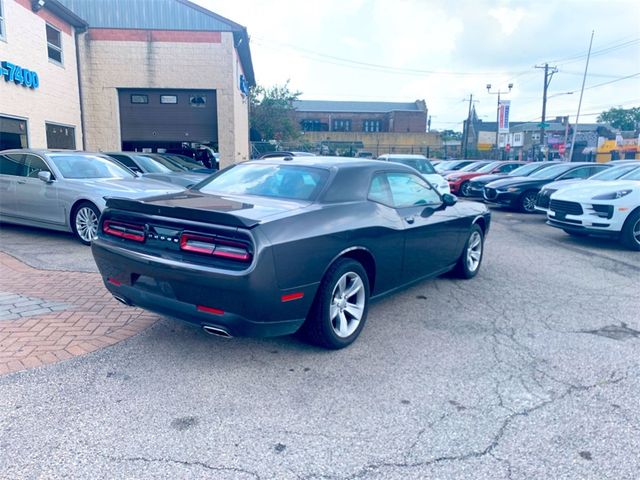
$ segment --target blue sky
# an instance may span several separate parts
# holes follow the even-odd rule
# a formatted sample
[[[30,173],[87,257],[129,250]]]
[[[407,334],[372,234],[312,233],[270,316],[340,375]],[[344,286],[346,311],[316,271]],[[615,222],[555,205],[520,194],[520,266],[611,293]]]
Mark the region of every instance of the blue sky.
[[[309,100],[359,100],[412,102],[416,99],[425,99],[432,119],[432,128],[461,130],[468,106],[464,99],[473,93],[477,114],[485,121],[495,121],[497,96],[487,94],[486,84],[491,83],[494,90],[506,90],[509,83],[515,84],[510,94],[512,121],[540,121],[542,103],[543,70],[533,68],[546,62],[559,68],[550,83],[547,116],[568,115],[575,120],[591,30],[595,31],[592,53],[580,117],[581,122],[595,121],[597,113],[614,106],[640,106],[640,2],[629,0],[486,1],[482,0],[328,0],[314,2],[301,0],[194,0],[201,5],[248,28],[257,82],[264,86],[280,85],[289,80],[291,89],[301,91],[301,98]]]

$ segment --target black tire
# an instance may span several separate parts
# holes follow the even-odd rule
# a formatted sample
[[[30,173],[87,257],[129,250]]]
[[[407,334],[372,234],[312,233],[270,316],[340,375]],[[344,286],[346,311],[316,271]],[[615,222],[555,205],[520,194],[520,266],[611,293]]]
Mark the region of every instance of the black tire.
[[[96,206],[92,203],[87,201],[83,201],[76,205],[73,210],[70,221],[74,233],[77,239],[82,243],[86,245],[90,245],[92,240],[88,238],[92,230],[94,233],[93,238],[95,238],[95,233],[97,233],[98,221],[100,217],[100,212]],[[88,222],[95,220],[93,226],[89,226]]]
[[[567,234],[571,236],[578,237],[584,237],[588,236],[586,233],[577,231],[573,231],[565,229],[562,230]]]
[[[475,277],[480,269],[484,253],[484,234],[481,228],[477,224],[473,224],[470,230],[463,250],[452,272],[453,276],[464,279],[469,279]],[[470,249],[477,253],[479,248],[479,257],[472,263],[469,258],[470,254]],[[477,239],[479,239],[479,244],[475,244]],[[478,264],[474,264],[476,260]]]
[[[521,212],[526,213],[536,213],[535,206],[538,192],[534,190],[530,190],[524,192],[520,197],[518,201],[518,207]]]
[[[352,259],[344,258],[336,261],[329,269],[322,280],[315,299],[301,332],[304,339],[310,343],[329,349],[340,349],[346,347],[355,341],[364,327],[367,317],[369,301],[369,283],[366,271],[360,263]],[[355,318],[345,309],[345,305],[352,309],[356,303],[362,303],[362,314],[356,325],[345,320],[345,324],[355,327],[348,335],[341,336],[336,332],[341,314],[347,319],[351,318],[351,322]],[[349,286],[355,286],[357,282],[349,283],[349,279],[359,278],[362,288],[345,299],[340,307],[336,301],[336,291],[340,289],[339,283],[342,278],[347,278],[345,291],[349,291]],[[332,319],[330,315],[338,310],[337,316]],[[357,297],[356,302],[347,302],[345,301]],[[348,328],[343,333],[349,332]]]
[[[470,191],[469,193],[470,187],[470,182],[468,181],[464,181],[460,186],[459,192],[462,197],[469,197],[470,195]]]
[[[632,250],[640,251],[640,210],[633,211],[626,220],[621,231],[620,240],[623,245]]]

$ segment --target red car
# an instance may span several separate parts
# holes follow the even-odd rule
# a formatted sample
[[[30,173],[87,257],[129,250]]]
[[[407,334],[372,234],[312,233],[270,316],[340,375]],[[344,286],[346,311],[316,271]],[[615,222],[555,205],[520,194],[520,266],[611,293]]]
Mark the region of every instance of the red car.
[[[450,187],[451,193],[466,197],[470,195],[469,188],[469,181],[476,177],[489,174],[507,174],[511,171],[523,165],[526,162],[518,161],[496,161],[492,162],[478,162],[470,165],[458,171],[447,174],[445,178],[448,182]]]

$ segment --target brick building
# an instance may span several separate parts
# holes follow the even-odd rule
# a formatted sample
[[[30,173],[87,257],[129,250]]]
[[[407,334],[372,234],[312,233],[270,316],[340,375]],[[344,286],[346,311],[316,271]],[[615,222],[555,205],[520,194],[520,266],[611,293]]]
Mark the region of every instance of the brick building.
[[[76,34],[86,28],[86,22],[56,1],[45,2],[43,6],[32,4],[31,0],[0,0],[0,75],[6,81],[0,81],[0,149],[28,147],[77,148],[82,146],[81,115],[75,41]]]
[[[11,39],[13,31],[17,42],[7,41],[7,46],[0,45],[0,53],[15,64],[46,55],[48,45],[50,57],[41,68],[39,89],[54,82],[50,70],[52,46],[44,39],[50,35],[49,18],[57,12],[70,25],[65,29],[56,27],[63,35],[61,50],[62,64],[69,77],[55,82],[55,88],[15,105],[8,113],[25,119],[28,129],[35,128],[34,122],[43,123],[39,117],[33,119],[26,112],[56,112],[69,109],[77,113],[72,120],[56,120],[61,124],[74,128],[76,143],[66,147],[91,150],[149,149],[154,150],[177,150],[186,144],[211,146],[220,152],[222,165],[249,159],[248,90],[255,82],[247,31],[244,27],[186,0],[153,0],[153,10],[142,0],[1,0],[2,18],[0,23],[7,31],[7,38]],[[32,26],[41,33],[30,39],[26,48],[17,39],[27,16],[36,18],[41,24]],[[31,135],[22,146],[53,147],[42,135]],[[0,115],[6,113],[4,100],[0,105]],[[58,98],[64,106],[57,108],[53,98]],[[5,86],[0,84],[0,94],[4,96]]]

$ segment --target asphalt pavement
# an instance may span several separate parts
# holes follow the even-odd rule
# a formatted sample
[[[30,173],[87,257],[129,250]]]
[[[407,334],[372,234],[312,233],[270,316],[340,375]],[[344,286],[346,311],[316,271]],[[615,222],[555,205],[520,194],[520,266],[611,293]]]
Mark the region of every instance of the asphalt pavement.
[[[341,351],[322,351],[290,337],[270,339],[222,339],[166,318],[139,334],[113,346],[52,365],[0,376],[0,478],[96,478],[335,479],[637,479],[640,471],[640,253],[623,250],[616,242],[572,237],[544,225],[543,217],[495,210],[481,273],[473,280],[461,281],[444,277],[424,282],[372,306],[365,330],[355,344]],[[65,234],[3,225],[0,237],[1,249],[34,267],[92,271],[90,251]]]

